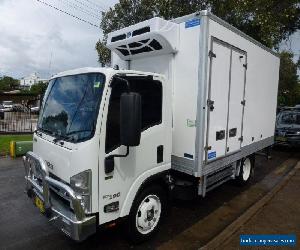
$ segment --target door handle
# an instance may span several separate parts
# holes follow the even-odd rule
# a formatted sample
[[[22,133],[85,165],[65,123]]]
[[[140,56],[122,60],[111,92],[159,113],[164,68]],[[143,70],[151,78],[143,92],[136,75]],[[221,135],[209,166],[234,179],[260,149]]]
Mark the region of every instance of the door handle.
[[[213,111],[214,109],[214,101],[210,100],[207,100],[207,105],[210,111]]]
[[[159,163],[163,162],[163,157],[164,159],[163,155],[164,157],[164,147],[163,145],[159,145],[157,148],[157,163]]]

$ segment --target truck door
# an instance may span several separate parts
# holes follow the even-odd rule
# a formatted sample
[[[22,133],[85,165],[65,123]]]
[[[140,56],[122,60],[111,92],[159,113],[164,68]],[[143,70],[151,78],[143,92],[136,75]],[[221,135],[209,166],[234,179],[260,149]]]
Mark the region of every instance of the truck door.
[[[131,204],[128,200],[135,197],[138,188],[144,180],[150,176],[168,169],[171,167],[171,147],[172,131],[171,127],[172,115],[170,107],[171,103],[171,92],[163,77],[159,76],[153,76],[128,74],[115,77],[108,89],[106,99],[106,106],[103,112],[103,123],[100,139],[99,170],[99,223],[102,224],[116,219],[121,216],[130,208]],[[142,131],[140,145],[135,147],[130,147],[128,156],[122,157],[114,157],[114,169],[110,171],[105,171],[105,158],[109,155],[125,155],[126,151],[126,147],[120,144],[120,103],[121,95],[128,91],[128,85],[131,92],[136,92],[141,95],[142,103]],[[115,203],[119,204],[116,211],[107,212],[105,207]],[[128,83],[124,79],[128,81]]]
[[[238,50],[232,49],[231,52],[231,61],[230,84],[230,91],[228,103],[229,103],[228,114],[228,120],[227,133],[226,135],[227,139],[227,143],[226,154],[232,153],[240,149],[241,145],[242,126],[243,108],[244,91],[245,73],[246,67],[245,69],[246,54]]]
[[[225,155],[226,141],[227,114],[228,108],[229,77],[230,67],[230,61],[231,49],[227,47],[220,43],[213,41],[210,54],[210,65],[209,88],[209,98],[207,101],[208,110],[207,125],[207,148],[206,161],[210,161]]]
[[[226,154],[230,154],[240,149],[241,145],[242,128],[244,96],[246,61],[246,52],[243,51],[229,44],[212,37],[211,49],[209,54],[210,59],[209,87],[207,105],[207,122],[206,155],[206,162],[225,156]]]

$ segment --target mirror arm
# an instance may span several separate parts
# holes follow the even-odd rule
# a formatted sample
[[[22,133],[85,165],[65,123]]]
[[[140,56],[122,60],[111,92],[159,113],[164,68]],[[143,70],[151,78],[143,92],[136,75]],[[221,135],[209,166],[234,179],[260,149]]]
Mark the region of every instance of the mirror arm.
[[[129,147],[128,145],[126,151],[125,155],[116,154],[112,155],[110,155],[107,157],[108,159],[116,157],[127,157],[129,154]]]
[[[129,155],[129,146],[127,146],[126,154],[124,155],[115,154],[113,155],[109,155],[109,156],[105,158],[105,167],[104,165],[105,174],[108,174],[112,172],[113,170],[114,172],[114,157],[125,157]]]

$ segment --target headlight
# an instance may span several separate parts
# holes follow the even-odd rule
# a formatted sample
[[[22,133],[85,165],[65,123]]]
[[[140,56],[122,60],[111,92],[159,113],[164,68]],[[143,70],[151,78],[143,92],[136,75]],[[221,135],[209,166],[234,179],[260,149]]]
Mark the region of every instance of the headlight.
[[[92,178],[92,174],[91,170],[87,170],[85,171],[75,175],[70,178],[70,185],[76,194],[77,198],[81,200],[81,204],[83,207],[86,213],[90,213],[91,211],[91,206]]]
[[[297,131],[296,134],[299,135],[300,135],[300,131]]]

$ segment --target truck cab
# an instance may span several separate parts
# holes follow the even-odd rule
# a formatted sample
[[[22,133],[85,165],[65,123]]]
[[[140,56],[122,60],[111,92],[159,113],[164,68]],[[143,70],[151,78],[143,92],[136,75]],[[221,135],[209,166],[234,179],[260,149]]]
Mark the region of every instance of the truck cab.
[[[58,74],[51,79],[45,95],[36,131],[33,140],[33,152],[27,154],[24,159],[26,170],[27,191],[41,211],[49,215],[53,224],[57,226],[65,233],[76,240],[82,240],[96,231],[96,226],[104,224],[129,215],[132,204],[143,183],[151,176],[166,185],[161,173],[167,173],[171,166],[171,129],[170,88],[162,75],[128,70],[117,70],[105,68],[83,68]],[[150,200],[155,206],[159,207],[158,200]],[[143,214],[146,219],[148,210],[146,204]],[[149,227],[148,224],[140,227],[142,231]]]

